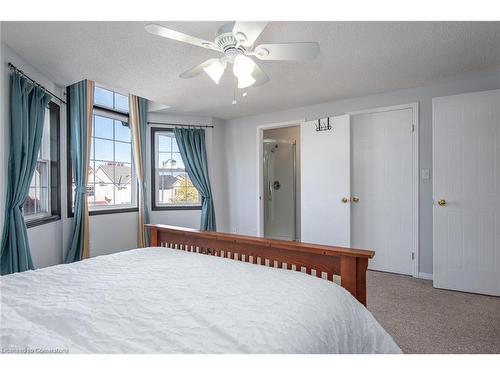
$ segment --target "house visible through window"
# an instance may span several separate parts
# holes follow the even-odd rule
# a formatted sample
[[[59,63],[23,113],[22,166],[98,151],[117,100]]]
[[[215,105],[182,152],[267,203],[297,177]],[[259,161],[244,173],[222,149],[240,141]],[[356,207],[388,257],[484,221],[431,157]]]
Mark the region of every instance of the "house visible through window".
[[[128,123],[128,115],[129,109],[127,96],[95,86],[94,105],[90,154],[90,161],[88,173],[87,196],[90,213],[104,213],[119,210],[133,210],[137,208],[137,186],[135,173],[132,164],[132,149],[131,130]],[[73,203],[75,186],[73,180]]]
[[[152,162],[154,167],[152,196],[153,200],[153,210],[170,209],[201,209],[201,197],[199,193],[192,183],[185,169],[173,131],[165,128],[152,128]]]
[[[24,217],[28,227],[39,225],[48,222],[60,219],[60,207],[59,158],[59,125],[60,107],[51,101],[45,112],[44,126],[41,144],[36,163],[35,170],[30,185],[28,195],[23,206]]]

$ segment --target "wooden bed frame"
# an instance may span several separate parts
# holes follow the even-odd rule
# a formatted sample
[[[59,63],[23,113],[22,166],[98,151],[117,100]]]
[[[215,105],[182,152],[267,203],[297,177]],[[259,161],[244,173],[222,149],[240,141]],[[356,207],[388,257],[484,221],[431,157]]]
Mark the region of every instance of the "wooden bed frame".
[[[188,228],[155,224],[145,224],[150,232],[150,245],[168,247],[181,250],[195,252],[278,268],[284,268],[304,272],[308,274],[333,281],[334,275],[340,275],[341,286],[348,290],[359,302],[366,306],[366,272],[369,259],[375,255],[374,251],[352,249],[299,242],[269,239],[265,238],[196,230]]]

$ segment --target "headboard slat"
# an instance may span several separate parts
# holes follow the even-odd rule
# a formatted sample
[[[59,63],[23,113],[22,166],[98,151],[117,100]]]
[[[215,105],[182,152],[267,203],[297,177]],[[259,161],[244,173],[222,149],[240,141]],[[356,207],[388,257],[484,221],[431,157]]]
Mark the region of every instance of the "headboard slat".
[[[369,259],[376,254],[372,251],[344,248],[291,241],[275,240],[263,238],[197,230],[173,226],[148,224],[145,226],[149,229],[151,246],[165,246],[175,249],[212,255],[239,261],[304,272],[310,275],[333,281],[335,275],[340,275],[341,285],[366,306],[366,272]]]

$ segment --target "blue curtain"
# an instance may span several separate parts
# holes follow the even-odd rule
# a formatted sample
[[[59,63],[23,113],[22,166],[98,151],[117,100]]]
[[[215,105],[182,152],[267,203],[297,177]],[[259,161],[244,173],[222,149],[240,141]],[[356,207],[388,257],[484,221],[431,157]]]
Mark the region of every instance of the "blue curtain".
[[[189,177],[195,187],[203,198],[200,229],[203,230],[216,231],[216,223],[215,212],[208,171],[208,166],[206,154],[205,137],[205,131],[202,129],[197,129],[175,128],[174,131],[176,139],[182,159]]]
[[[74,216],[72,224],[70,245],[65,257],[65,263],[70,263],[83,259],[88,251],[88,211],[86,189],[87,182],[88,150],[88,134],[91,124],[88,124],[88,92],[89,86],[85,80],[72,85],[68,87],[67,105],[70,136],[70,148],[71,162],[75,187],[74,210]],[[70,190],[67,194],[71,194]]]
[[[0,253],[1,271],[2,275],[23,271],[34,268],[30,252],[26,227],[24,220],[22,208],[28,194],[36,163],[43,133],[45,110],[52,97],[39,87],[33,84],[16,72],[12,72],[10,79],[10,148],[4,225]]]

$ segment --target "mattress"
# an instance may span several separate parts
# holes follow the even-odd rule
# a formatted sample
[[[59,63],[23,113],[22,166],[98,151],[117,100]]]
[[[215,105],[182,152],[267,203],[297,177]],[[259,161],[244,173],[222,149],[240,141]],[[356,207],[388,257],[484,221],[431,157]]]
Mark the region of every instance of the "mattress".
[[[145,248],[92,258],[80,262],[9,275],[0,277],[1,305],[0,342],[3,352],[136,353],[401,353],[400,349],[366,308],[341,287],[332,282],[298,272],[261,266],[227,259],[165,248]]]

